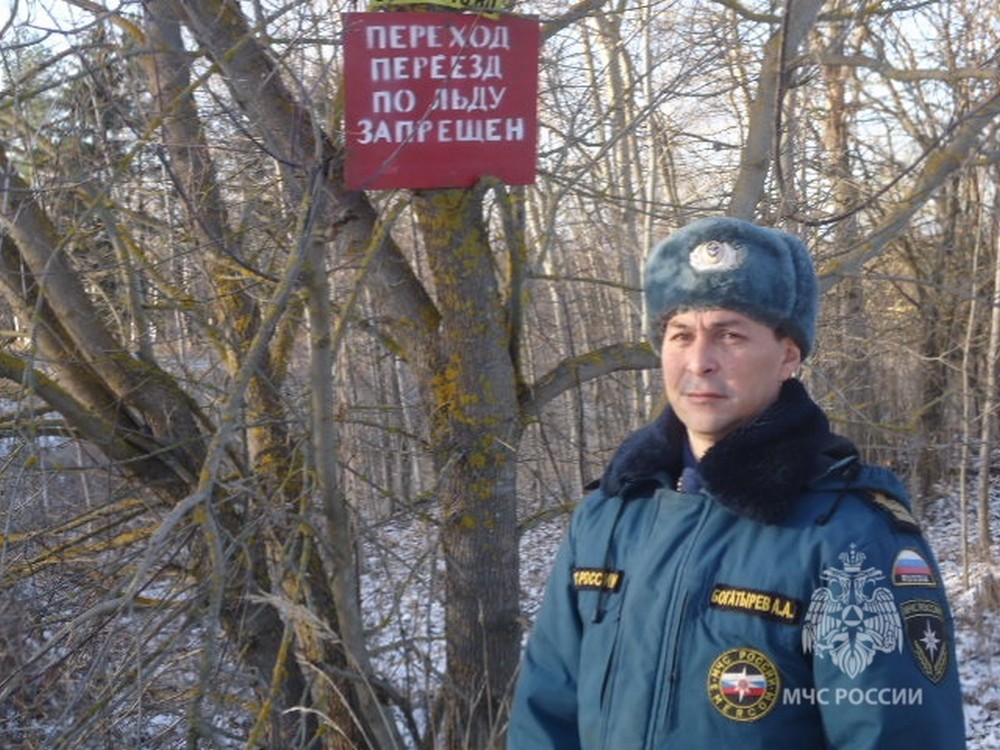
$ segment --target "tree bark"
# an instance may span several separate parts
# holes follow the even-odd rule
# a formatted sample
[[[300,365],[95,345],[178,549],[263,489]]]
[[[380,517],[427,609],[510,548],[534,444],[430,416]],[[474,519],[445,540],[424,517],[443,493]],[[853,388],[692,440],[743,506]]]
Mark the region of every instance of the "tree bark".
[[[516,671],[520,648],[519,595],[516,496],[516,448],[521,434],[514,363],[509,352],[504,305],[496,282],[493,258],[481,216],[481,197],[477,191],[429,191],[415,196],[415,207],[433,275],[441,318],[440,347],[443,366],[427,383],[435,408],[432,425],[435,462],[440,482],[442,517],[441,537],[446,567],[445,578],[448,675],[445,746],[451,748],[486,748],[498,745],[502,703]]]
[[[740,153],[740,164],[728,208],[728,215],[752,221],[764,192],[765,181],[770,171],[772,159],[782,128],[780,112],[786,87],[790,63],[815,21],[826,0],[805,0],[785,3],[785,14],[781,27],[771,38],[765,46],[755,98],[749,106],[749,131]]]

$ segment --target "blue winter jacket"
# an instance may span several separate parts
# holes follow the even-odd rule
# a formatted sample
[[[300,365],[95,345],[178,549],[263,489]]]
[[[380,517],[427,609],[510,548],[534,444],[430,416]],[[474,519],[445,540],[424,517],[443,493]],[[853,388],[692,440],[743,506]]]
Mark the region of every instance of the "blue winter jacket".
[[[509,750],[634,750],[742,748],[954,750],[965,747],[963,709],[955,660],[953,623],[938,567],[910,512],[902,485],[890,471],[862,464],[849,442],[831,435],[826,418],[797,381],[786,382],[778,402],[750,424],[727,436],[707,452],[698,466],[705,488],[693,495],[674,491],[682,466],[683,428],[670,411],[623,443],[597,488],[579,506],[554,564],[548,588],[525,652],[508,734]]]

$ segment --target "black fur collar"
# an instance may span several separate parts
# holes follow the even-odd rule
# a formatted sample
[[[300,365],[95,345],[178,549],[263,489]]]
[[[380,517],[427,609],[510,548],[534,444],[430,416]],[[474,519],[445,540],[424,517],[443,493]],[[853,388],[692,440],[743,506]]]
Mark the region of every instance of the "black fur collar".
[[[785,516],[809,480],[817,476],[835,460],[858,455],[853,445],[831,433],[828,420],[797,379],[789,379],[783,386],[777,401],[752,421],[729,434],[706,452],[699,465],[699,472],[706,487],[719,502],[739,514],[764,523],[775,523]],[[668,407],[655,421],[628,436],[618,449],[600,481],[600,487],[606,495],[632,495],[650,483],[662,483],[664,473],[673,486],[683,467],[684,427]]]

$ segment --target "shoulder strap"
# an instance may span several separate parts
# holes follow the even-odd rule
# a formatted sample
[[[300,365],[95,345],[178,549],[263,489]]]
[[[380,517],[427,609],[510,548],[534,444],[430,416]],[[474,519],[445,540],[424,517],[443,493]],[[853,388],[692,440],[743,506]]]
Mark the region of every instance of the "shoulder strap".
[[[896,527],[910,533],[920,533],[920,527],[919,523],[907,505],[899,499],[890,495],[880,492],[873,491],[864,493],[865,498],[876,508],[890,517]]]

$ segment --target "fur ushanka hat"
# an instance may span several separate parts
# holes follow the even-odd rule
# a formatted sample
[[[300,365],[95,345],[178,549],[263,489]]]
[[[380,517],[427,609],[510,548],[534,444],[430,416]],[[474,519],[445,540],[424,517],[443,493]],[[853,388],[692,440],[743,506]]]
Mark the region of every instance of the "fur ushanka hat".
[[[809,252],[800,240],[788,233],[732,218],[708,218],[691,223],[660,242],[647,259],[644,287],[647,311],[647,328],[656,350],[661,347],[664,320],[678,311],[695,309],[726,309],[741,313],[787,334],[797,343],[804,359],[813,348],[818,310],[818,286]]]

